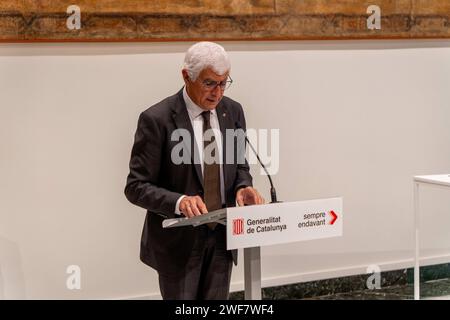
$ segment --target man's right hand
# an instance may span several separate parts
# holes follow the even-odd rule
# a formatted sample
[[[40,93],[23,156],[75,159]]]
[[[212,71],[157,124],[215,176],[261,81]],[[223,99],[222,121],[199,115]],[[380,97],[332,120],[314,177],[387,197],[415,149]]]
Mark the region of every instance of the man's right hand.
[[[205,204],[200,196],[185,196],[181,201],[179,206],[180,212],[182,212],[187,218],[191,218],[203,214],[208,213],[208,211]]]

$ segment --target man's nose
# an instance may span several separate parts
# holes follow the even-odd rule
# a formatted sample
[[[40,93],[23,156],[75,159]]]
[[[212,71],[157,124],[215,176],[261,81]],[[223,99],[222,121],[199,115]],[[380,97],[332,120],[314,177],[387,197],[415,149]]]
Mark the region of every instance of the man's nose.
[[[216,86],[215,86],[213,90],[211,92],[214,96],[222,94],[221,93],[221,89],[219,85],[218,85]]]

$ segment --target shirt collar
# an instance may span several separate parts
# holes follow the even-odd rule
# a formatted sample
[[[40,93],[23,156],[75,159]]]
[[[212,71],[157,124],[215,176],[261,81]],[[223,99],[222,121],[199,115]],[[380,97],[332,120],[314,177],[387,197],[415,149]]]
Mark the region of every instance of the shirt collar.
[[[187,92],[186,87],[184,87],[183,90],[183,96],[186,106],[191,121],[198,117],[201,113],[205,111],[205,110],[200,107],[195,103],[192,100],[189,96]],[[214,110],[211,110],[212,115],[216,115],[216,109],[212,109]]]

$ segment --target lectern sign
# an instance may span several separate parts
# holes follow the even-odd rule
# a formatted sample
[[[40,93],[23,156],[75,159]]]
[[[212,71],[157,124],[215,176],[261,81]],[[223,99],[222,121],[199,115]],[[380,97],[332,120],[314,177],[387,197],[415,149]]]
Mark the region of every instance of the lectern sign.
[[[327,199],[323,199],[252,206],[227,209],[227,248],[231,249],[253,247],[309,240],[342,236],[343,230],[343,209],[342,198],[331,198]]]

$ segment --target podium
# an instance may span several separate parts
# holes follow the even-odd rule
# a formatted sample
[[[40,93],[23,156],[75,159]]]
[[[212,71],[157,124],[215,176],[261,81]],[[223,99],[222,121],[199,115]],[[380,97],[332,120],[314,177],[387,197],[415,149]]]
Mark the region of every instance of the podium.
[[[343,203],[342,198],[329,198],[294,202],[269,203],[271,204],[224,208],[191,218],[165,219],[162,224],[163,228],[184,227],[195,227],[212,222],[220,223],[226,226],[227,242],[227,250],[244,249],[244,284],[246,300],[261,300],[261,289],[262,285],[261,276],[261,247],[271,245],[342,236],[343,224]]]

